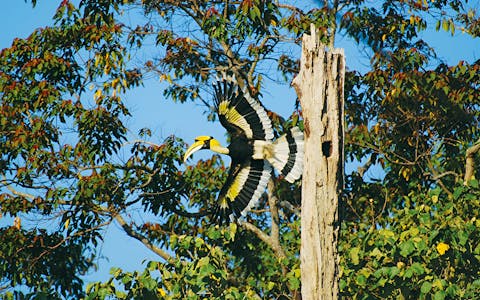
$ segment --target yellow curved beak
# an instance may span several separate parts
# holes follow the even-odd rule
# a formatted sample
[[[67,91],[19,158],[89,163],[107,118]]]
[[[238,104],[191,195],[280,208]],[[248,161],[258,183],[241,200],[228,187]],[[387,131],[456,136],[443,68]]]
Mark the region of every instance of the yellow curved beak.
[[[204,145],[204,141],[200,140],[201,141],[195,141],[187,150],[184,156],[184,164],[190,156],[195,152],[202,149]]]

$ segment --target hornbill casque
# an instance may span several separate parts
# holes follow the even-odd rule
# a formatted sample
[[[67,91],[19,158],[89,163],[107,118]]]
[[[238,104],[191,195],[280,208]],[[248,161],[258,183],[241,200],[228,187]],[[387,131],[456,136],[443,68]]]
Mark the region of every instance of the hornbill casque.
[[[265,190],[272,173],[272,165],[287,181],[292,183],[302,176],[304,147],[303,134],[298,127],[293,127],[285,134],[275,140],[271,122],[265,109],[258,100],[252,98],[247,89],[240,90],[234,77],[224,75],[213,84],[215,108],[221,123],[227,130],[230,136],[230,145],[223,147],[219,141],[210,136],[198,136],[195,141],[187,150],[184,156],[184,163],[196,150],[209,149],[217,153],[229,155],[232,159],[227,179],[218,196],[218,202],[214,210],[212,218],[222,223],[228,220],[232,221],[244,216],[255,206]]]

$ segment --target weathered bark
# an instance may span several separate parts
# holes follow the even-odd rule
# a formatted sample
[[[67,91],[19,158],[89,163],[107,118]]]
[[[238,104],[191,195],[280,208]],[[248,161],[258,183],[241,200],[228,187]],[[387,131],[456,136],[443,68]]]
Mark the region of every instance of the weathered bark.
[[[313,26],[310,34],[303,37],[302,54],[300,70],[293,83],[301,103],[305,130],[305,160],[302,185],[301,227],[301,248],[300,252],[302,285],[302,299],[338,299],[339,292],[338,281],[338,265],[337,244],[340,224],[338,207],[343,185],[344,163],[343,151],[344,135],[344,81],[345,67],[343,49],[334,49],[326,52],[325,45],[321,44]]]
[[[474,145],[467,149],[466,154],[465,173],[464,180],[464,184],[468,186],[468,181],[474,178],[474,169],[475,171],[474,162],[474,158],[476,154],[480,151],[480,140],[474,144]]]

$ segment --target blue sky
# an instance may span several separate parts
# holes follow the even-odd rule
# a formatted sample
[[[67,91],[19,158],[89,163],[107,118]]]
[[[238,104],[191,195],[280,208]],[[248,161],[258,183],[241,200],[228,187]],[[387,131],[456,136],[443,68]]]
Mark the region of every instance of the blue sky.
[[[160,142],[171,134],[181,137],[188,142],[192,141],[195,136],[205,134],[213,135],[222,140],[225,130],[217,123],[208,122],[203,114],[205,108],[192,104],[175,104],[168,100],[163,99],[161,84],[153,78],[145,83],[145,87],[141,87],[129,92],[125,97],[133,116],[127,123],[131,129],[130,136],[134,139],[139,129],[145,127],[152,128],[154,135],[151,142]],[[100,250],[99,269],[85,277],[86,281],[99,280],[104,280],[108,278],[108,271],[111,266],[118,266],[127,271],[139,270],[143,260],[155,260],[159,258],[136,241],[130,238],[120,230],[118,225],[112,224],[107,230]],[[15,37],[27,37],[35,28],[52,25],[51,19],[57,6],[62,1],[39,0],[36,8],[32,9],[32,5],[20,0],[3,2],[0,12],[0,25],[3,29],[0,35],[0,48],[8,47]],[[450,38],[450,34],[428,30],[424,36],[436,50],[440,57],[449,63],[454,64],[463,59],[471,62],[480,58],[480,40],[472,40],[466,34],[457,33],[453,44]],[[267,86],[263,101],[266,107],[286,117],[292,110],[295,94],[292,88],[284,87],[271,87]],[[365,70],[368,60],[355,44],[347,38],[338,37],[337,46],[345,49],[347,67],[351,69]]]

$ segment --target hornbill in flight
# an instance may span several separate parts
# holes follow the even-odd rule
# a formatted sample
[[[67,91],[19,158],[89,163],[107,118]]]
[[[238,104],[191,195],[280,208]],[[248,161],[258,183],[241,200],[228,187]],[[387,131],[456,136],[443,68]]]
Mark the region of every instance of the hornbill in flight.
[[[198,136],[195,141],[187,150],[184,157],[185,162],[197,150],[208,149],[221,154],[228,154],[231,158],[231,164],[227,179],[218,196],[218,202],[213,213],[213,219],[222,223],[228,219],[232,221],[243,216],[255,206],[265,190],[272,173],[272,165],[287,181],[292,183],[301,176],[303,168],[304,141],[303,134],[298,127],[291,128],[287,133],[273,141],[274,135],[271,122],[265,109],[258,100],[252,98],[247,89],[240,90],[234,77],[225,75],[213,85],[215,107],[221,123],[227,130],[230,136],[230,144],[226,147],[221,146],[219,141],[210,136]]]

